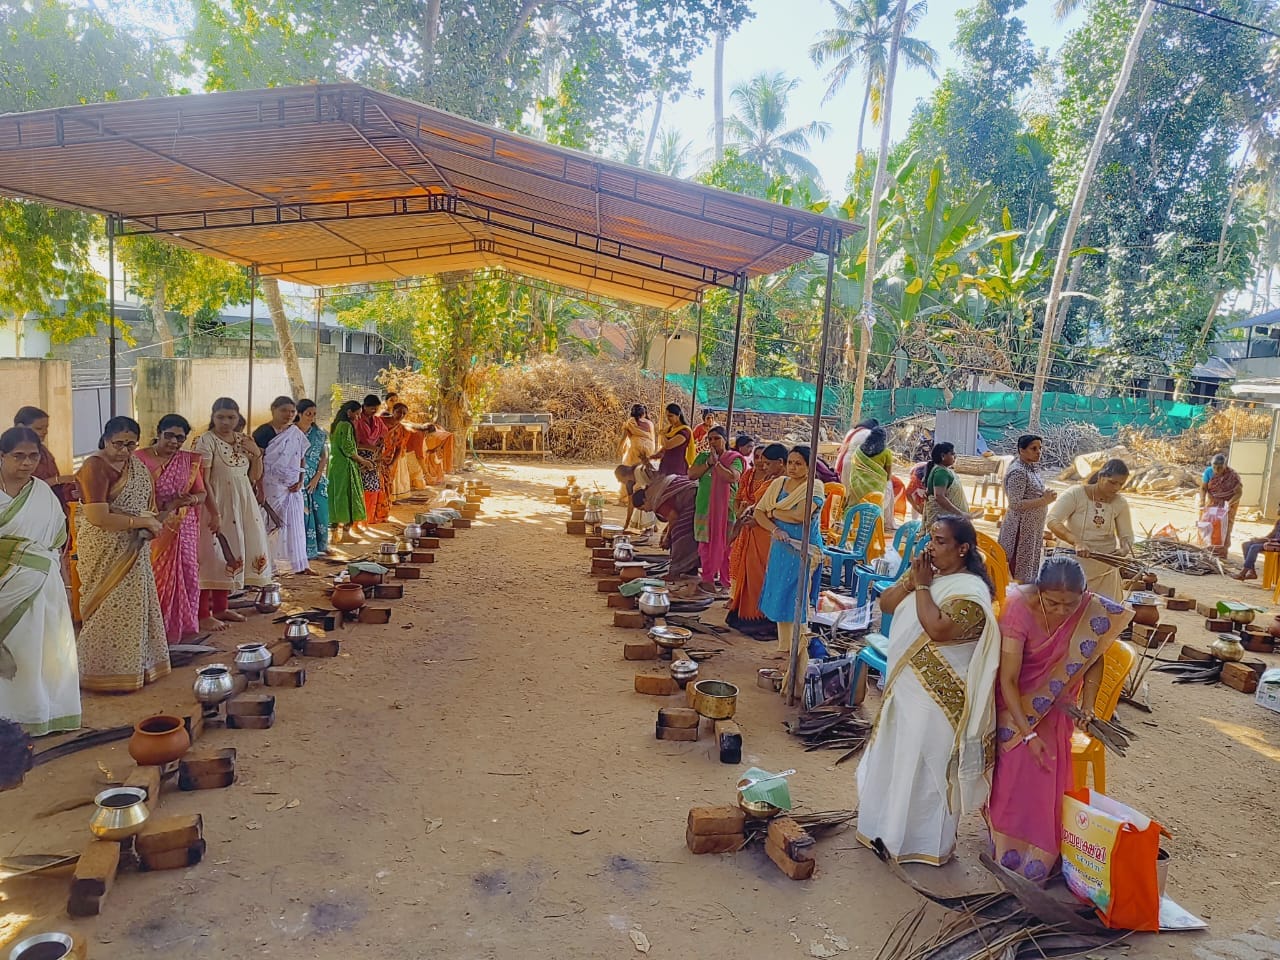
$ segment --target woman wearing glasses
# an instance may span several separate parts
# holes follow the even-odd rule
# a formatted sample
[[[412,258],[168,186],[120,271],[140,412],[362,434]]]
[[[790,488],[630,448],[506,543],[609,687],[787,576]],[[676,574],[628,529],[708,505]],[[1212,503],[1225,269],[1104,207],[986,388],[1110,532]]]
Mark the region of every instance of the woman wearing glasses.
[[[151,542],[151,559],[168,642],[173,645],[199,633],[199,507],[206,499],[199,454],[181,450],[191,431],[189,421],[177,414],[168,414],[159,421],[156,437],[147,449],[138,451],[137,456],[152,477],[159,509],[164,516],[162,532]]]
[[[78,641],[81,688],[94,692],[131,692],[171,672],[164,623],[150,559],[150,540],[162,533],[164,527],[156,515],[155,488],[147,468],[133,455],[139,444],[141,429],[133,418],[112,417],[105,425],[97,451],[86,459],[76,475],[83,505],[77,527],[77,559],[81,583],[80,612],[83,625]]]

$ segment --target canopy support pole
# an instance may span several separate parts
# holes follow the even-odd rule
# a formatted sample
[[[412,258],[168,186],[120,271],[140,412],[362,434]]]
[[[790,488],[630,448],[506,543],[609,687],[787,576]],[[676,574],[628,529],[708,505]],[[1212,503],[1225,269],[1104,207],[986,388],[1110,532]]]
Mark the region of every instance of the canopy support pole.
[[[694,419],[697,406],[697,391],[700,363],[702,326],[703,320],[703,300],[700,292],[697,300],[695,342],[695,353],[691,394],[690,419]],[[660,417],[663,411],[658,411]]]
[[[728,437],[732,436],[731,424],[733,415],[740,348],[740,342],[744,311],[744,305],[747,277],[740,274],[736,281],[738,296],[732,356],[725,423],[725,432]],[[691,418],[696,418],[697,412],[691,412]]]
[[[318,287],[316,291],[315,304],[314,371],[313,382],[313,402],[318,403],[316,399],[320,393],[320,358],[321,336],[321,317],[323,289]]]
[[[799,551],[800,559],[796,598],[795,623],[789,656],[788,685],[786,694],[788,706],[794,706],[797,700],[797,690],[800,680],[797,675],[800,646],[807,623],[811,577],[808,573],[809,558],[812,548],[810,542],[810,528],[813,517],[813,494],[816,481],[816,469],[825,386],[832,302],[832,293],[835,253],[829,253],[828,258],[821,341],[815,392],[815,405],[811,433],[804,513]]]
[[[116,227],[114,218],[109,216],[106,220],[106,227],[108,255],[109,365],[109,386],[110,392],[109,405],[110,415],[113,419],[117,414],[117,340],[116,317],[115,276],[115,241]]]
[[[246,420],[246,428],[251,430],[253,426],[249,422],[252,416],[254,363],[255,341],[255,308],[257,273],[257,265],[250,267],[249,325],[247,395],[244,416]]]

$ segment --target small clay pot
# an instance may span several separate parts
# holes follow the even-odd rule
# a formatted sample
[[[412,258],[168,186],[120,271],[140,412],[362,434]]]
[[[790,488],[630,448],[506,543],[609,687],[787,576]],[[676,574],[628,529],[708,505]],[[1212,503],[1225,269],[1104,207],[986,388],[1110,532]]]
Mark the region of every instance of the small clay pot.
[[[1154,626],[1158,624],[1160,620],[1160,615],[1159,608],[1153,604],[1143,604],[1135,603],[1133,605],[1134,613],[1133,622],[1137,624],[1148,626]]]
[[[160,766],[180,758],[189,748],[191,743],[189,735],[181,719],[171,715],[155,715],[138,722],[128,743],[128,753],[139,766]]]
[[[347,582],[336,586],[331,597],[331,601],[336,609],[344,613],[357,610],[364,606],[366,600],[363,588],[359,583]]]

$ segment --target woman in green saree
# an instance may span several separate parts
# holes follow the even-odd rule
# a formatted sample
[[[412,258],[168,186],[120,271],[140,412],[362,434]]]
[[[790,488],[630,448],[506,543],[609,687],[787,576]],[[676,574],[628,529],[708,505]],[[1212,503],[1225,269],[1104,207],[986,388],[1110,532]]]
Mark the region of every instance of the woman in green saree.
[[[335,543],[352,543],[350,526],[366,521],[363,486],[359,468],[373,469],[373,462],[357,450],[352,418],[360,413],[362,407],[360,401],[346,401],[338,410],[330,430],[330,457],[328,467],[328,496],[329,518],[337,532],[331,541]]]

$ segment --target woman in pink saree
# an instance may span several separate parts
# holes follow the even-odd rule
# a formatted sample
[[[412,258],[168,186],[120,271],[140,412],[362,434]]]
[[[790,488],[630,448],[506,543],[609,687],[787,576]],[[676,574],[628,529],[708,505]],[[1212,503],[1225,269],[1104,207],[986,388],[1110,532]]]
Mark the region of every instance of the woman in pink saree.
[[[698,454],[688,472],[689,479],[699,481],[694,517],[694,535],[697,542],[701,561],[702,590],[715,593],[717,577],[721,594],[727,597],[730,586],[731,576],[729,561],[731,546],[729,532],[737,518],[736,505],[739,480],[745,468],[745,459],[738,453],[727,448],[727,437],[723,427],[714,426],[706,434],[708,450]]]
[[[1006,868],[1042,885],[1052,873],[1059,859],[1062,796],[1074,786],[1071,741],[1074,724],[1066,709],[1079,702],[1087,718],[1091,717],[1103,671],[1103,655],[1132,618],[1133,611],[1102,596],[1088,593],[1085,571],[1074,557],[1058,556],[1047,558],[1033,583],[1011,589],[1000,617],[1002,640],[997,692],[996,759],[987,816],[996,861]]]
[[[162,532],[151,541],[151,560],[168,643],[176,644],[199,633],[199,506],[205,499],[200,455],[181,449],[190,433],[190,423],[180,415],[168,414],[159,421],[156,437],[150,446],[134,455],[147,468],[155,485],[157,506],[163,523]]]

